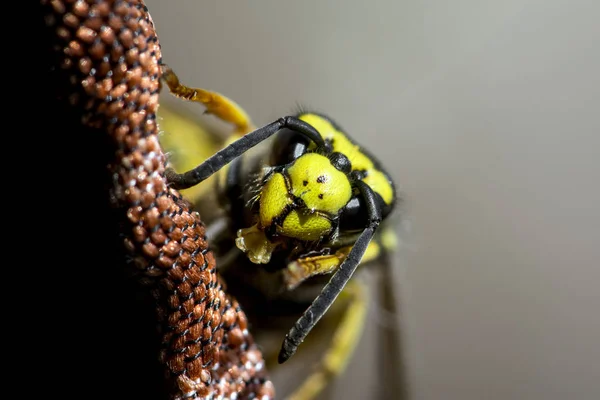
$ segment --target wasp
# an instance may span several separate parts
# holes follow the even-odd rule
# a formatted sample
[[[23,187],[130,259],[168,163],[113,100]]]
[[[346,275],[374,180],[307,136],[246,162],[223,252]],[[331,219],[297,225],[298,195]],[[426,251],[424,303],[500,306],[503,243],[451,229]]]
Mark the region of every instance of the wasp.
[[[323,114],[304,110],[256,129],[245,111],[233,101],[219,93],[183,85],[171,68],[164,64],[162,78],[172,95],[203,104],[206,112],[234,126],[233,132],[223,147],[197,165],[184,172],[169,168],[165,173],[168,182],[178,190],[193,189],[206,180],[212,180],[210,188],[197,192],[198,203],[205,204],[199,211],[208,225],[207,232],[212,248],[217,255],[219,270],[230,290],[241,302],[249,315],[262,316],[266,324],[272,323],[274,316],[301,311],[283,339],[277,359],[280,364],[289,360],[338,298],[345,297],[351,300],[339,323],[332,346],[323,357],[322,368],[310,376],[291,398],[304,399],[314,398],[330,378],[342,371],[359,337],[366,314],[364,290],[351,279],[358,267],[379,257],[384,250],[391,247],[393,232],[379,228],[395,209],[398,199],[392,178],[374,156],[356,142],[331,118]]]

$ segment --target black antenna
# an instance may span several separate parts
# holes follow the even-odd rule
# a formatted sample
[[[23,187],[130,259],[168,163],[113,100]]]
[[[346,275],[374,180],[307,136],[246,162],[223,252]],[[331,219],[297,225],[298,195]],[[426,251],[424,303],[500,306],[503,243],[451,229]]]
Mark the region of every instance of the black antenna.
[[[316,144],[317,147],[322,147],[326,144],[318,131],[309,124],[295,117],[290,116],[279,119],[265,126],[247,134],[219,151],[192,170],[180,174],[172,169],[165,170],[165,176],[168,182],[176,189],[185,189],[196,185],[208,178],[233,160],[282,129],[288,128],[305,136]]]
[[[321,292],[289,331],[284,340],[278,358],[280,364],[286,361],[295,354],[298,347],[334,302],[352,276],[359,264],[381,220],[381,210],[378,200],[370,186],[360,180],[355,183],[364,199],[367,207],[369,219],[368,225],[357,239],[346,259],[323,288]]]

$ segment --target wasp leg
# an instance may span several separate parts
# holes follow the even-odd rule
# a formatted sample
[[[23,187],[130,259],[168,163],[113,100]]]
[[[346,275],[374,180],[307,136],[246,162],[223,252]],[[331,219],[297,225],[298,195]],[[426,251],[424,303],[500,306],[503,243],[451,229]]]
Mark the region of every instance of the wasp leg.
[[[312,400],[324,389],[327,384],[337,376],[341,375],[345,369],[361,336],[365,321],[368,302],[367,287],[361,282],[353,279],[345,287],[340,296],[350,302],[335,330],[330,347],[314,367],[314,370],[306,379],[286,400]]]
[[[179,79],[172,69],[166,65],[162,64],[162,78],[173,95],[187,100],[202,103],[206,108],[206,112],[214,115],[224,121],[231,123],[235,126],[235,131],[231,136],[238,139],[229,144],[197,167],[184,173],[180,174],[170,168],[166,169],[165,176],[174,188],[181,190],[194,186],[208,178],[235,159],[259,143],[265,140],[283,128],[288,128],[301,134],[311,140],[319,147],[324,147],[325,143],[318,131],[309,124],[295,117],[289,116],[281,118],[259,129],[255,129],[247,113],[233,101],[218,93],[198,88],[191,88],[180,83]]]
[[[176,96],[186,100],[201,103],[206,107],[206,112],[214,115],[224,121],[233,124],[235,128],[235,133],[240,134],[244,134],[255,129],[248,114],[236,103],[225,96],[218,93],[199,88],[192,88],[181,84],[177,76],[171,68],[163,64],[162,67],[162,78],[168,86],[171,93]]]
[[[283,278],[288,290],[292,290],[305,280],[313,276],[333,273],[343,262],[347,257],[353,246],[346,246],[339,249],[333,254],[300,258],[289,263],[283,271]],[[364,264],[377,258],[381,252],[381,246],[377,241],[373,240],[369,244],[360,264]]]

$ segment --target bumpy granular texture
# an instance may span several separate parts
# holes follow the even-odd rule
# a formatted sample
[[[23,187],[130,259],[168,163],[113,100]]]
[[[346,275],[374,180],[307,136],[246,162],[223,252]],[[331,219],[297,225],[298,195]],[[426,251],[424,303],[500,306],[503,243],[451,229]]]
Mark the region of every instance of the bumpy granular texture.
[[[246,317],[236,301],[227,295],[216,271],[216,264],[205,238],[205,229],[198,214],[190,211],[188,205],[179,193],[168,186],[163,176],[166,160],[157,137],[158,130],[156,116],[160,86],[161,54],[158,39],[149,13],[142,1],[41,0],[45,23],[52,35],[52,56],[56,61],[57,75],[67,79],[58,80],[57,101],[65,103],[80,116],[82,125],[105,133],[114,152],[108,159],[108,167],[112,178],[111,201],[115,210],[122,211],[120,223],[123,244],[129,254],[129,265],[142,285],[152,292],[156,300],[158,316],[161,323],[162,351],[158,356],[166,369],[166,382],[171,398],[242,399],[274,399],[274,389],[266,374],[263,357],[248,331]]]

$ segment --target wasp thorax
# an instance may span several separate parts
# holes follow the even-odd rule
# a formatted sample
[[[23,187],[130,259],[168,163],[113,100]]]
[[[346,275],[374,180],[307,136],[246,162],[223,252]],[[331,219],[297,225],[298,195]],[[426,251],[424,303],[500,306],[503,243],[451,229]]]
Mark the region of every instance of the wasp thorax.
[[[335,157],[334,160],[340,160],[341,164],[334,164],[330,158],[316,153],[307,153],[298,158],[291,166],[287,168],[287,173],[291,183],[291,194],[295,197],[300,199],[305,208],[311,211],[319,211],[332,214],[336,214],[347,204],[351,197],[352,193],[351,185],[347,175],[338,168],[344,161],[339,157]],[[347,158],[340,154],[343,158]]]

